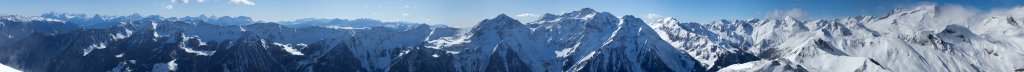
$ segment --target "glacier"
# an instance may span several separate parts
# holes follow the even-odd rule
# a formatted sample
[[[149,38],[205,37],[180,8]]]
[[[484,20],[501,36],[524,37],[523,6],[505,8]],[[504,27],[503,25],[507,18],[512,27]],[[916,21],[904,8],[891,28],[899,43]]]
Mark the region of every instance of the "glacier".
[[[44,72],[79,71],[91,72],[154,71],[160,72],[173,71],[271,71],[275,72],[330,71],[406,72],[413,71],[438,72],[666,72],[742,72],[765,71],[826,72],[868,71],[873,72],[952,72],[993,71],[997,72],[1024,71],[1024,37],[1023,33],[1024,15],[1002,14],[964,14],[953,7],[934,5],[922,5],[916,7],[896,9],[884,16],[860,16],[821,20],[801,20],[791,17],[775,19],[719,20],[708,22],[684,22],[672,17],[661,18],[648,22],[632,15],[616,15],[587,8],[560,14],[545,13],[537,20],[521,21],[504,14],[482,20],[474,27],[462,28],[407,22],[386,22],[370,19],[327,19],[311,18],[277,22],[254,21],[250,17],[236,16],[163,17],[156,15],[144,16],[137,14],[125,16],[114,16],[55,13],[46,13],[40,16],[0,15],[0,35],[8,35],[0,41],[0,63],[21,71],[40,71]],[[1006,10],[1011,14],[1020,10]]]

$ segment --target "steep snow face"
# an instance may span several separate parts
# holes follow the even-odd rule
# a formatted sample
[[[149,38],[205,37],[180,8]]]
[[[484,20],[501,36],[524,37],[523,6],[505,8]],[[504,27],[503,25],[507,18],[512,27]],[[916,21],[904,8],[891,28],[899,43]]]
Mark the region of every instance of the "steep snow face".
[[[751,20],[754,28],[750,37],[753,43],[745,50],[762,60],[727,66],[720,71],[744,71],[748,70],[759,71],[774,71],[783,70],[806,71],[944,71],[1009,71],[1024,67],[1019,61],[1024,54],[1021,54],[1021,38],[1015,30],[1020,30],[1019,26],[1014,26],[1021,22],[1011,16],[997,16],[980,19],[972,18],[957,18],[957,14],[946,14],[955,12],[946,12],[941,6],[929,5],[925,5],[907,9],[898,9],[886,16],[878,17],[864,16],[830,20],[822,20],[802,21],[789,19],[779,20]]]
[[[657,33],[653,32],[653,29],[641,20],[630,15],[627,15],[621,18],[615,31],[613,31],[611,37],[607,40],[598,48],[589,54],[585,55],[583,60],[577,61],[575,65],[571,66],[569,71],[677,71],[681,72],[698,71],[702,71],[703,67],[699,66],[699,63],[681,50],[672,47],[667,43],[658,38]]]
[[[292,55],[306,55],[296,49],[296,47],[293,47],[293,45],[289,44],[273,43],[274,45],[279,46],[285,51]],[[299,47],[298,48],[305,48],[305,46],[302,46],[306,44],[295,44]]]
[[[732,21],[722,20],[707,24],[693,23],[681,23],[673,18],[665,18],[657,20],[656,22],[650,24],[656,33],[658,33],[661,39],[667,42],[675,48],[685,51],[696,59],[701,62],[702,65],[713,71],[726,66],[733,64],[756,60],[757,58],[751,54],[743,51],[745,48],[750,47],[751,43],[750,35],[752,30],[752,22],[744,21]]]
[[[91,45],[87,48],[83,49],[83,53],[85,53],[81,56],[85,56],[89,54],[89,52],[90,54],[92,50],[98,49],[102,49],[106,48],[106,47],[105,43],[101,43],[103,42],[97,44],[93,44]]]

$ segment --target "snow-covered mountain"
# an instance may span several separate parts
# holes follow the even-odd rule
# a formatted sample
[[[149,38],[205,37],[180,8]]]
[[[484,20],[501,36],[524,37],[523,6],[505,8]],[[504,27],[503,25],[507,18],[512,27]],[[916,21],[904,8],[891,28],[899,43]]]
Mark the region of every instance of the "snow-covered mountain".
[[[443,39],[429,42],[433,44],[426,47],[443,50],[454,57],[454,71],[567,71],[573,72],[580,71],[588,72],[593,71],[661,71],[680,72],[703,71],[703,67],[689,56],[658,38],[656,33],[640,19],[629,15],[617,17],[607,12],[599,12],[586,8],[581,10],[563,14],[553,18],[524,24],[503,14],[491,19],[484,20],[467,34],[459,38]]]
[[[401,50],[419,46],[426,40],[438,39],[455,35],[461,30],[453,28],[441,26],[420,25],[406,30],[398,30],[386,27],[375,27],[356,29],[321,27],[291,28],[274,23],[260,23],[245,25],[215,25],[204,22],[191,22],[162,18],[119,22],[111,27],[101,29],[87,28],[61,20],[38,17],[10,16],[4,16],[2,25],[3,33],[7,37],[2,40],[2,54],[5,58],[0,63],[26,71],[203,71],[221,71],[225,70],[242,71],[382,71],[390,64],[390,60],[397,57]]]
[[[22,71],[41,71],[45,72],[80,71],[94,72],[103,71],[121,72],[126,71],[263,71],[286,72],[309,71],[365,71],[376,72],[389,71],[398,72],[417,71],[440,72],[605,72],[639,72],[770,71],[830,72],[867,71],[877,72],[892,71],[900,72],[911,71],[941,72],[986,71],[1004,72],[1024,69],[1024,37],[1021,25],[1024,21],[1024,16],[994,15],[977,18],[956,16],[958,12],[948,12],[940,6],[925,5],[912,8],[897,9],[884,16],[861,16],[827,20],[799,20],[795,18],[734,20],[722,20],[705,23],[681,22],[674,18],[662,18],[652,22],[647,22],[631,15],[618,16],[588,8],[561,14],[545,14],[535,21],[520,21],[503,14],[482,21],[472,28],[453,28],[445,26],[400,22],[384,22],[368,19],[304,19],[274,23],[253,21],[247,17],[187,17],[183,18],[133,15],[129,16],[92,16],[69,14],[48,14],[37,17],[6,15],[0,16],[0,41],[0,63]]]
[[[810,71],[814,72],[847,71],[894,71],[898,72],[913,71],[923,71],[938,72],[951,71],[955,72],[972,71],[1000,71],[1004,72],[1024,68],[1024,64],[1021,59],[1024,54],[1020,46],[1024,44],[1021,39],[1019,22],[1019,16],[991,16],[978,22],[962,21],[956,20],[971,20],[971,18],[951,16],[943,13],[956,13],[942,10],[941,6],[931,5],[924,5],[913,8],[897,9],[885,16],[879,17],[867,16],[853,17],[831,20],[820,20],[802,21],[791,18],[786,18],[778,20],[723,20],[705,24],[697,23],[679,23],[670,18],[663,19],[651,25],[660,30],[664,40],[671,42],[678,48],[689,49],[688,52],[703,64],[711,69],[722,67],[723,71]],[[745,60],[748,53],[758,58],[750,62],[722,62],[722,60]],[[733,65],[718,65],[724,63]]]

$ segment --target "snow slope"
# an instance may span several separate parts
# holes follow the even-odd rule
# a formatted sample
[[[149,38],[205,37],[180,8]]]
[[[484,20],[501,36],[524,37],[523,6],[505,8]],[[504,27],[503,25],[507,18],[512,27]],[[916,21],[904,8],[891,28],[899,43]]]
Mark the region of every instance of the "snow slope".
[[[988,16],[983,18],[965,17],[960,15],[972,15],[955,12],[957,7],[950,7],[934,5],[924,5],[911,8],[897,9],[888,15],[880,17],[869,16],[849,17],[832,20],[818,20],[802,21],[789,18],[780,20],[747,20],[748,24],[752,25],[752,34],[747,37],[753,40],[740,42],[752,42],[752,46],[747,47],[745,51],[757,56],[760,60],[725,67],[723,71],[777,71],[781,70],[798,71],[894,71],[898,72],[911,71],[1004,71],[1024,68],[1020,62],[1023,55],[1019,45],[1024,45],[1020,40],[1019,31],[1019,19],[1013,18],[1014,16]]]
[[[1,64],[0,65],[0,72],[22,72],[18,70],[8,66]]]

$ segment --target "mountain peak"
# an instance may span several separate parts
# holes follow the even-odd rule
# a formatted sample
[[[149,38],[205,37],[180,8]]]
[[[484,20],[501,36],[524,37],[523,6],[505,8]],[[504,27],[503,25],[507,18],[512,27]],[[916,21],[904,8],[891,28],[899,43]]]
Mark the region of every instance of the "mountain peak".
[[[486,19],[485,22],[488,21],[504,21],[502,22],[506,21],[510,21],[518,23],[518,21],[512,18],[505,14],[499,14],[499,15],[491,19]]]
[[[789,16],[785,16],[784,19],[786,21],[796,21],[798,20],[793,17]]]
[[[490,19],[486,19],[485,22],[488,21],[493,21],[504,22],[502,23],[507,22],[512,22],[519,23],[518,20],[516,20],[505,14],[500,14],[494,18]]]
[[[626,15],[622,17],[622,19],[627,20],[639,20],[639,18],[637,18],[632,15]]]
[[[581,12],[595,12],[597,11],[591,8],[584,8],[579,11]]]
[[[642,19],[638,18],[634,17],[636,16],[630,15],[626,15],[621,18],[623,22],[623,23],[627,23],[623,25],[637,24],[642,25],[646,25],[646,23],[644,23]]]
[[[658,19],[653,23],[659,24],[657,23],[664,24],[673,24],[678,23],[678,20],[676,18],[670,17],[666,17],[664,18]]]
[[[540,21],[544,21],[553,20],[558,18],[558,16],[550,13],[545,13],[540,20]]]
[[[492,19],[513,19],[505,14],[500,14],[494,18]]]
[[[515,28],[521,26],[523,26],[524,25],[517,20],[516,20],[510,17],[505,14],[501,14],[496,17],[492,19],[486,19],[480,22],[474,29],[474,30],[479,29],[489,29],[506,28]]]
[[[581,10],[572,12],[573,13],[586,14],[590,14],[597,13],[599,12],[591,8],[584,8],[582,9]]]
[[[590,8],[584,8],[578,11],[574,11],[569,13],[563,14],[563,17],[567,16],[572,17],[584,17],[600,13],[595,10]]]

